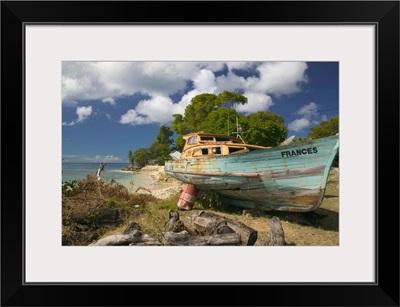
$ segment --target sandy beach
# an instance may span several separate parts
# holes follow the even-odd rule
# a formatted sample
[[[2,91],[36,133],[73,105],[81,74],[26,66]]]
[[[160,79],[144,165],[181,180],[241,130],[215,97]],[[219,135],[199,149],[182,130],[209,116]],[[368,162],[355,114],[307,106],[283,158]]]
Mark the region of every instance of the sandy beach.
[[[142,187],[137,187],[135,191],[142,193],[147,193],[151,194],[156,197],[161,199],[165,199],[169,197],[174,194],[181,192],[183,188],[183,183],[165,174],[164,170],[164,166],[153,165],[149,165],[140,169],[139,172],[144,173],[151,179],[150,184]]]

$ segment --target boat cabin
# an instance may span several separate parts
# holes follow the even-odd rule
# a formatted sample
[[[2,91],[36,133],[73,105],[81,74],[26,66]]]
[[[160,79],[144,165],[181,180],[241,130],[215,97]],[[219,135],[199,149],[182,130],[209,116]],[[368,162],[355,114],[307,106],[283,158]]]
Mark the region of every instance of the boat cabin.
[[[264,149],[269,148],[261,146],[245,144],[241,139],[233,136],[201,132],[194,133],[183,136],[183,138],[185,141],[185,145],[182,153],[180,158],[182,159],[196,157],[213,157],[223,155],[227,155],[247,152],[255,150]]]

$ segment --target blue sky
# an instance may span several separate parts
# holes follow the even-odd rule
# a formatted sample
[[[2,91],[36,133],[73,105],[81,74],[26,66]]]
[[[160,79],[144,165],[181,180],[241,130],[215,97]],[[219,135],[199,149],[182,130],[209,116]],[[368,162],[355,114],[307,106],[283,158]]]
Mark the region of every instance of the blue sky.
[[[64,162],[128,162],[128,151],[149,146],[158,133],[159,125],[170,125],[172,114],[183,113],[191,98],[199,94],[208,93],[218,94],[225,90],[243,93],[248,99],[247,105],[237,105],[236,111],[246,114],[262,111],[271,111],[284,117],[286,125],[289,131],[288,136],[305,137],[312,126],[338,115],[339,96],[338,81],[339,62],[292,62],[62,62],[62,153]]]

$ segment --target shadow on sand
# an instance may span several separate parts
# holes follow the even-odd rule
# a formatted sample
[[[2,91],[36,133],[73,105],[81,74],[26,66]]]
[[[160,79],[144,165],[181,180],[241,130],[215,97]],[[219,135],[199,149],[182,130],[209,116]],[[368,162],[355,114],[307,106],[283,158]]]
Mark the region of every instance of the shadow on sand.
[[[321,208],[320,208],[315,211],[302,213],[288,212],[274,211],[270,213],[270,215],[277,216],[280,220],[301,225],[309,226],[318,228],[329,231],[339,231],[339,213],[337,212]]]

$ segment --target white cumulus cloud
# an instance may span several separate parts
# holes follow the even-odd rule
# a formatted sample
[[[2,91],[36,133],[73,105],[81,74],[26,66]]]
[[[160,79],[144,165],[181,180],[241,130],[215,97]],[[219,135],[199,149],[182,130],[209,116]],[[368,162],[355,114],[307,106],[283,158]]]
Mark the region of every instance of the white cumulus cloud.
[[[77,118],[76,122],[82,122],[86,120],[92,113],[92,106],[88,106],[88,107],[83,106],[81,107],[77,107],[76,113],[78,116],[78,120]]]
[[[291,131],[298,132],[304,129],[309,127],[310,125],[310,120],[309,120],[305,118],[300,118],[302,119],[297,119],[293,121],[288,125],[288,129]]]
[[[146,97],[120,117],[119,123],[137,125],[155,123],[163,124],[172,120],[172,114],[178,113],[183,114],[186,107],[194,96],[204,93],[218,94],[226,90],[245,94],[248,99],[248,104],[243,106],[237,106],[237,112],[248,113],[268,110],[273,103],[272,96],[288,95],[301,91],[301,86],[307,82],[306,70],[308,65],[303,62],[140,62],[71,62],[67,61],[62,64],[62,101],[64,106],[78,106],[87,101],[100,101],[118,107],[117,98],[139,94]],[[78,120],[68,123],[64,121],[63,125],[72,125],[85,120],[92,114],[90,109],[79,109]],[[251,74],[244,73],[248,68]]]
[[[116,104],[114,99],[110,97],[109,97],[102,99],[102,102],[105,103],[109,103],[110,105],[114,105]]]
[[[316,103],[312,102],[308,103],[310,104],[305,105],[299,109],[296,113],[297,114],[304,116],[308,118],[319,115],[318,114],[318,107]]]
[[[297,132],[311,127],[312,126],[317,125],[322,121],[327,120],[327,116],[325,115],[320,115],[319,110],[318,112],[319,107],[318,106],[315,102],[311,102],[307,104],[298,109],[295,113],[296,114],[300,116],[301,117],[289,123],[288,128],[289,130]]]
[[[86,120],[92,113],[92,106],[88,106],[88,107],[83,106],[81,107],[77,107],[76,112],[76,113],[78,116],[78,118],[68,123],[69,122],[63,122],[62,125],[65,126],[72,126],[76,124],[76,123],[80,123]]]
[[[244,93],[244,94],[248,99],[248,100],[247,104],[242,105],[237,103],[236,110],[237,111],[241,113],[255,113],[261,111],[267,111],[269,108],[273,103],[271,97],[263,93],[249,92]]]
[[[254,84],[252,88],[260,91],[265,92],[279,96],[280,95],[289,95],[301,91],[301,85],[307,82],[308,80],[305,74],[307,68],[307,64],[303,62],[266,62],[256,67],[261,77]]]
[[[122,160],[122,159],[113,155],[107,155],[105,156],[97,155],[93,158],[95,159],[90,159],[94,162],[106,162],[104,163],[110,162],[108,163],[117,162],[121,162]],[[105,171],[107,167],[108,166],[105,166]]]

